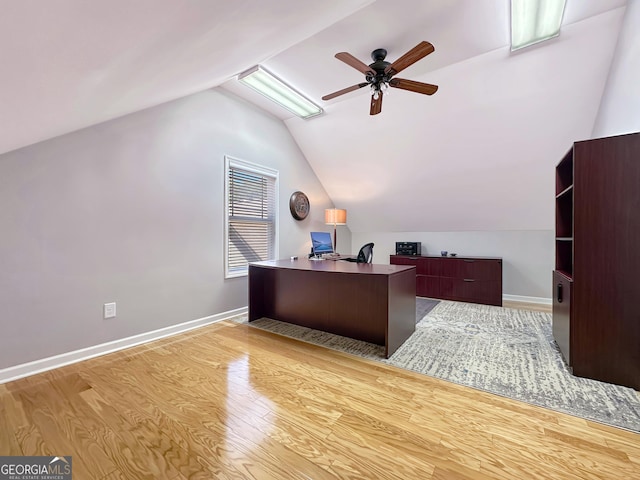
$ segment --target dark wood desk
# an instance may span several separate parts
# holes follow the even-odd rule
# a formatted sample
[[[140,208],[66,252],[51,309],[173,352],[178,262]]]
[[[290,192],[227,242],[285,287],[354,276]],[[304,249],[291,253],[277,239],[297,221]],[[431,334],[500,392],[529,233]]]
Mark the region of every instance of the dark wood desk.
[[[312,261],[305,259],[258,262],[249,264],[249,322],[265,317],[368,342],[384,346],[387,359],[415,331],[416,315],[416,277],[415,266],[361,264],[342,261]]]

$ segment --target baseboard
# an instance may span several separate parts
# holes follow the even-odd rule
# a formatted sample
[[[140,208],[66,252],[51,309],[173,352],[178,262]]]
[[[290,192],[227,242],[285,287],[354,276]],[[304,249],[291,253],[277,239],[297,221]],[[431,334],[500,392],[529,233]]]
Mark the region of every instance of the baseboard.
[[[6,368],[0,370],[0,384],[15,380],[39,373],[107,354],[138,345],[178,334],[214,323],[236,315],[247,313],[248,307],[244,307],[213,315],[152,331],[90,347]]]
[[[526,303],[546,305],[552,305],[552,299],[550,298],[525,296],[513,295],[503,294],[503,300],[506,301]]]

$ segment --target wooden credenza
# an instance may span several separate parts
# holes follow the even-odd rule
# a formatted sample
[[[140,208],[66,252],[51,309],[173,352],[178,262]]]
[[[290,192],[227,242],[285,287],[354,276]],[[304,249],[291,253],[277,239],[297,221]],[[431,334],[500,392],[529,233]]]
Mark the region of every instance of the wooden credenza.
[[[495,257],[470,257],[416,256],[390,255],[390,263],[397,265],[414,265],[416,269],[416,295],[427,297],[491,305],[502,306],[502,259]]]

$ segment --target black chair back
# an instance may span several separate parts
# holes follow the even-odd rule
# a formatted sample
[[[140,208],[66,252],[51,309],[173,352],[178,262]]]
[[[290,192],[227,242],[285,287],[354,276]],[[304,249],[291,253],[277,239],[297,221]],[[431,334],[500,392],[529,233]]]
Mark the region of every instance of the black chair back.
[[[374,243],[368,243],[362,246],[357,256],[357,263],[372,263],[373,255],[373,251]]]

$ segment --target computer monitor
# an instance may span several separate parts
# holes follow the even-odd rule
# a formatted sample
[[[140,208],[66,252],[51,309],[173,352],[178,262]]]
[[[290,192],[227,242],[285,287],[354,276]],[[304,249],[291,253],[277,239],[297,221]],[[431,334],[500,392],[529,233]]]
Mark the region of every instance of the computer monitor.
[[[313,254],[317,256],[324,254],[334,253],[332,240],[330,232],[311,232],[312,250]]]

